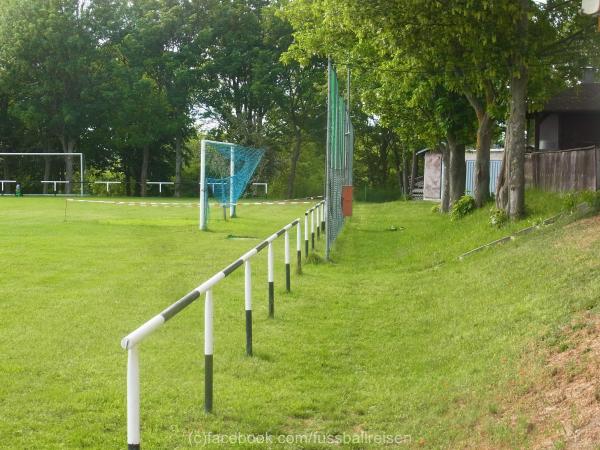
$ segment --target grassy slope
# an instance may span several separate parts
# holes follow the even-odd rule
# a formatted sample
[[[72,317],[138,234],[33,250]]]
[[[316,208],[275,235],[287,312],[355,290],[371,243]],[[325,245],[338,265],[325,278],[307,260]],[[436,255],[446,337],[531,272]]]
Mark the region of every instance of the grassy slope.
[[[276,270],[276,321],[266,319],[265,254],[254,263],[255,309],[255,358],[244,358],[243,292],[241,272],[215,289],[215,414],[208,417],[202,413],[202,304],[195,304],[147,341],[141,347],[143,439],[146,448],[188,447],[190,433],[267,433],[354,432],[410,434],[415,442],[435,449],[466,439],[480,418],[493,410],[496,392],[515,375],[520,354],[529,340],[541,337],[576,310],[593,304],[598,285],[579,253],[551,245],[562,233],[553,228],[458,263],[455,256],[506,233],[487,227],[485,210],[456,223],[430,213],[431,204],[414,202],[358,206],[335,251],[336,264],[307,266],[301,279],[293,277],[291,294],[282,293],[283,270]],[[121,447],[125,441],[125,352],[118,347],[120,338],[249,248],[255,241],[225,239],[228,234],[263,237],[302,213],[304,206],[271,207],[267,210],[249,206],[234,223],[213,220],[215,232],[200,235],[195,229],[197,209],[135,208],[78,204],[69,205],[68,222],[64,223],[64,199],[0,199],[0,245],[5,263],[0,285],[3,324],[0,330],[0,434],[8,447]],[[530,199],[534,215],[550,215],[558,204],[539,194]],[[523,437],[497,428],[495,439],[508,443]],[[393,224],[399,231],[385,231]]]

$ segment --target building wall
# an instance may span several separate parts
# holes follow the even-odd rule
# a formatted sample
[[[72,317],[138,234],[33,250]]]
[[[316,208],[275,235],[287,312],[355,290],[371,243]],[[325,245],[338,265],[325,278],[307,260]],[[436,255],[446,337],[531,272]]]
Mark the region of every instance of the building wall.
[[[585,147],[593,145],[600,145],[600,113],[563,113],[560,117],[560,145],[559,149],[569,149]]]
[[[423,196],[424,200],[441,200],[442,169],[442,157],[441,153],[427,152],[424,158],[425,162],[424,173],[424,179]]]
[[[555,150],[559,149],[559,115],[554,113],[549,115],[542,120],[539,125],[539,150]]]

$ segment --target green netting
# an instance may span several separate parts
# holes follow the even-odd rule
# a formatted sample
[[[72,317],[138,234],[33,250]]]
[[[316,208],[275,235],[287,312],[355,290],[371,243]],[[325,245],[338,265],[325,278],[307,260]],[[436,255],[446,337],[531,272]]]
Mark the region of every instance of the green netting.
[[[212,197],[218,201],[225,207],[235,206],[250,182],[264,154],[264,150],[246,147],[235,144],[210,141],[205,141],[205,183],[204,190],[206,198],[204,203],[205,211],[205,217],[208,218],[208,196]]]
[[[331,247],[342,229],[344,222],[342,210],[342,189],[344,185],[352,186],[353,181],[352,176],[353,162],[354,130],[350,117],[349,109],[340,92],[339,84],[335,68],[329,63],[328,74],[328,112],[326,182],[326,197],[327,201],[326,218],[327,225],[326,242],[326,256],[329,257]],[[349,75],[347,89],[349,89]]]

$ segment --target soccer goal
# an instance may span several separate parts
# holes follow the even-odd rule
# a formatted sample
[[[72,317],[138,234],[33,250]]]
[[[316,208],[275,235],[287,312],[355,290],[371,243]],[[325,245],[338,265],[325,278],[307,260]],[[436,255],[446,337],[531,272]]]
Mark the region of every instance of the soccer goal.
[[[225,212],[228,208],[230,217],[235,217],[237,201],[242,196],[263,156],[264,150],[246,147],[232,143],[202,140],[201,144],[200,179],[200,230],[206,230],[209,212],[209,196],[215,199],[223,207]]]

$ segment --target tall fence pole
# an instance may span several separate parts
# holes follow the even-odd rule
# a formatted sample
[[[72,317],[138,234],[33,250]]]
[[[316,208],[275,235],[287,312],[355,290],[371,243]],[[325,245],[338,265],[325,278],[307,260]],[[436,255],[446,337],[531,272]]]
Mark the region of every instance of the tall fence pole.
[[[297,274],[301,274],[302,272],[302,264],[301,243],[302,237],[301,230],[300,219],[298,219],[297,228],[296,246],[297,252]]]
[[[140,450],[140,387],[139,364],[139,357],[138,348],[134,346],[128,350],[127,379],[127,430],[128,450]]]
[[[205,412],[211,413],[213,409],[213,354],[214,350],[213,341],[213,303],[212,288],[207,290],[205,296],[205,306],[204,311],[205,315],[204,326],[204,342],[205,364]]]
[[[272,318],[274,317],[274,281],[273,246],[272,242],[269,242],[268,247],[268,283],[269,317]]]
[[[284,234],[285,256],[285,262],[286,284],[286,291],[290,293],[291,287],[291,281],[290,276],[291,276],[290,253],[289,233],[287,229]]]
[[[326,220],[325,216],[326,212],[326,203],[324,199],[321,204],[322,209],[321,220],[321,228],[323,235],[325,232],[325,228]]]
[[[250,259],[247,259],[244,264],[245,264],[245,304],[246,326],[246,352],[247,356],[252,356],[252,307],[251,266]]]

